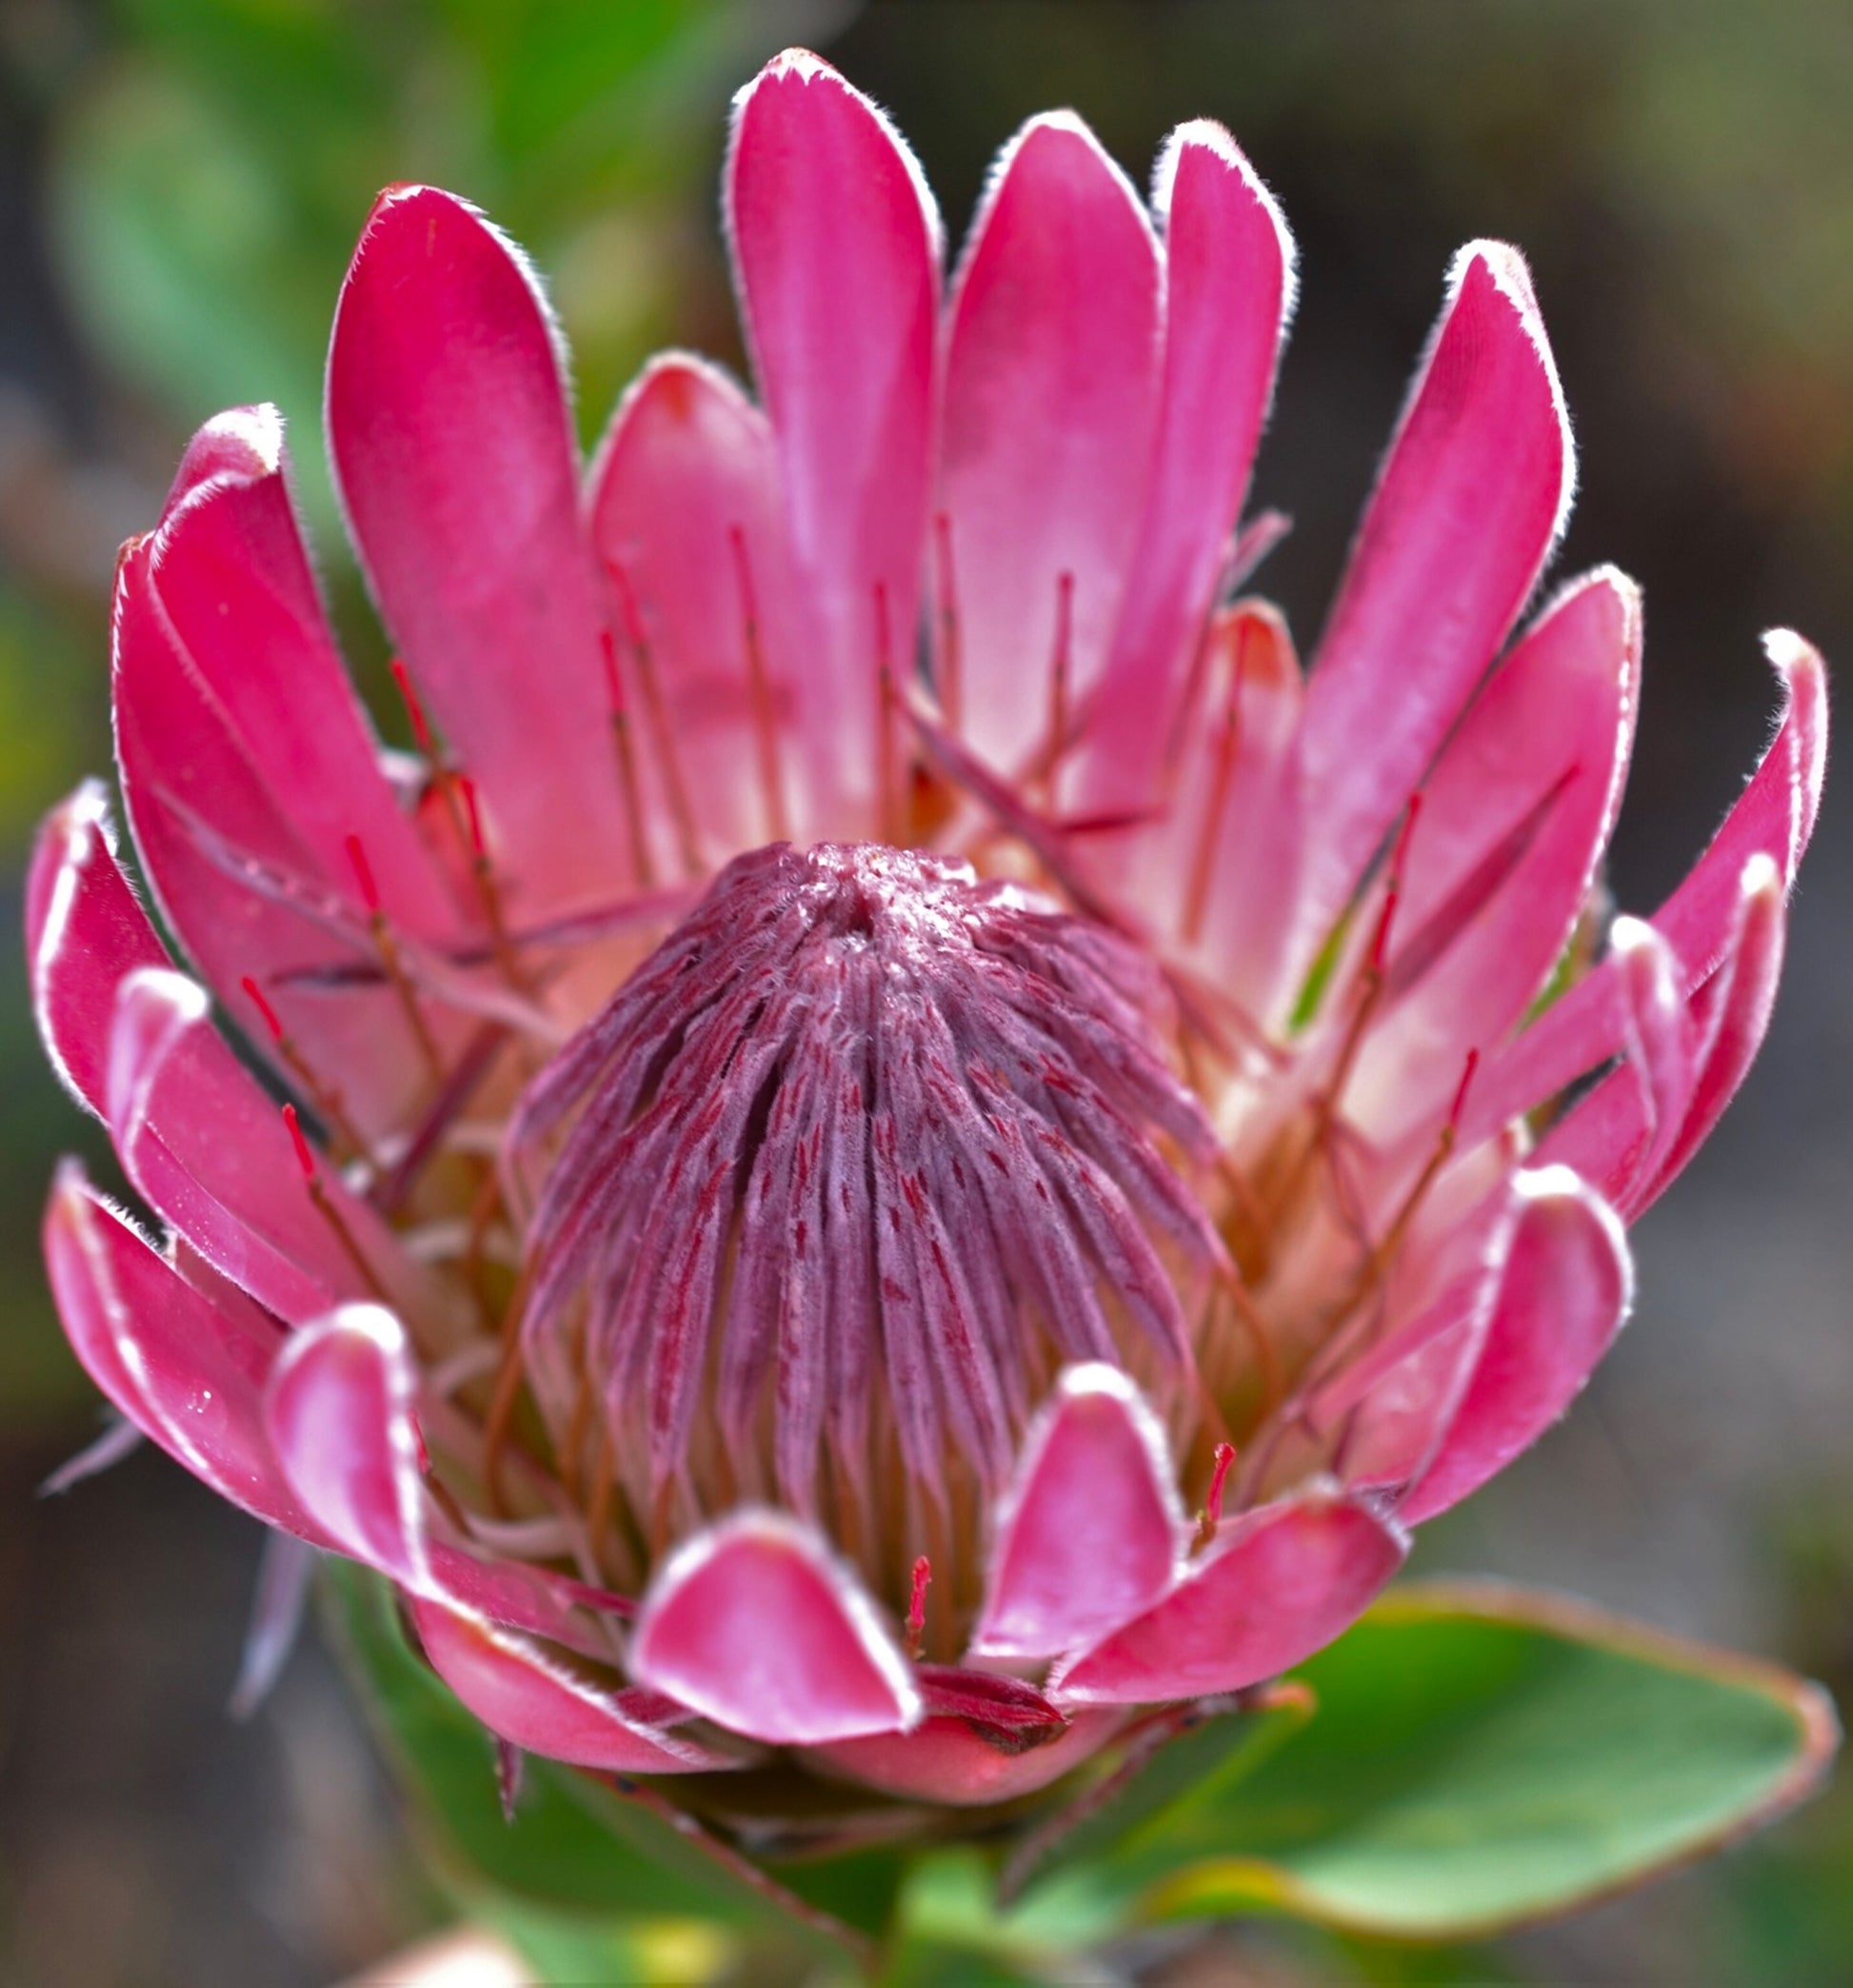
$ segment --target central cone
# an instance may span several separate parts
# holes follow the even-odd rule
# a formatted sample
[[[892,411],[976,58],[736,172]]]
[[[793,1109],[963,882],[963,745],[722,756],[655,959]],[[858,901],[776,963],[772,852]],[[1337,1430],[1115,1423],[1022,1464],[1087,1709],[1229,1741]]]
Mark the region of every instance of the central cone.
[[[1012,884],[979,881],[970,867],[877,845],[773,845],[740,858],[528,1091],[514,1132],[517,1160],[544,1179],[531,1235],[524,1356],[569,1480],[597,1486],[594,1502],[645,1561],[690,1524],[747,1500],[819,1516],[880,1579],[1005,1480],[1023,1426],[1062,1364],[1102,1359],[1131,1369],[1164,1398],[1186,1368],[1215,1235],[1184,1178],[1214,1153],[1207,1120],[1165,1057],[1163,984],[1135,947]]]

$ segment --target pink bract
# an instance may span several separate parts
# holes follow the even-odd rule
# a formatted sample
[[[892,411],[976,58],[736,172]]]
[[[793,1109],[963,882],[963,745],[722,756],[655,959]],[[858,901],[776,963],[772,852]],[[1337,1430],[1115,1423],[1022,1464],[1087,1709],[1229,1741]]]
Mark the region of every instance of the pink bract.
[[[1045,1787],[1160,1705],[1238,1692],[1288,1669],[1351,1623],[1405,1556],[1409,1528],[1472,1492],[1564,1412],[1624,1319],[1631,1281],[1623,1229],[1682,1169],[1741,1082],[1770,1018],[1790,883],[1816,816],[1826,725],[1822,664],[1793,634],[1766,638],[1784,708],[1762,765],[1686,882],[1651,919],[1602,923],[1599,877],[1631,748],[1642,638],[1637,588],[1607,567],[1566,581],[1519,627],[1568,512],[1574,464],[1563,399],[1524,260],[1498,243],[1463,249],[1309,671],[1274,609],[1239,590],[1270,528],[1238,529],[1296,282],[1285,222],[1226,132],[1191,123],[1163,149],[1148,209],[1075,116],[1038,117],[1009,143],[943,295],[941,223],[916,164],[883,116],[823,62],[787,54],[738,99],[725,202],[758,400],[704,360],[671,352],[647,367],[581,472],[555,325],[522,255],[464,201],[421,186],[380,196],[339,301],[328,374],[329,449],[358,554],[395,646],[418,752],[384,753],[333,646],[289,495],[279,416],[234,408],[194,438],[157,527],[123,549],[112,628],[119,775],[141,872],[197,980],[178,970],[117,863],[101,789],[86,785],[46,823],[29,884],[31,980],[46,1047],[167,1233],[157,1246],[69,1165],[46,1218],[50,1274],[77,1356],[128,1421],[267,1524],[393,1580],[433,1667],[502,1740],[593,1770],[682,1776],[800,1766],[897,1800],[987,1804]],[[213,1004],[296,1101],[284,1116],[216,1029]]]

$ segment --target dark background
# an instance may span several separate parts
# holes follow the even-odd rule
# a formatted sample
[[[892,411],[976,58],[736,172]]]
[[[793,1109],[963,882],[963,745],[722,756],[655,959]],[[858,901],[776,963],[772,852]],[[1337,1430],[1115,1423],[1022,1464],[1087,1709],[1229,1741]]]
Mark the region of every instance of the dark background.
[[[809,38],[892,111],[920,152],[956,239],[997,147],[1035,109],[1074,105],[1139,181],[1168,127],[1200,112],[1225,119],[1283,202],[1301,244],[1302,305],[1254,496],[1296,520],[1263,575],[1308,646],[1457,245],[1491,233],[1527,249],[1579,433],[1583,490],[1560,572],[1612,559],[1645,586],[1649,645],[1640,743],[1611,878],[1623,905],[1649,908],[1701,846],[1763,742],[1775,695],[1755,639],[1772,622],[1797,626],[1833,659],[1853,653],[1853,13],[1829,0],[1265,0],[747,6],[481,0],[0,0],[0,894],[17,929],[17,879],[35,817],[87,770],[108,767],[106,593],[117,541],[151,521],[188,429],[223,404],[272,397],[292,416],[303,500],[365,684],[379,655],[330,518],[316,433],[320,356],[340,274],[373,191],[389,179],[435,178],[477,199],[537,253],[574,340],[588,434],[643,352],[668,336],[738,359],[713,214],[727,94],[782,40]],[[223,1716],[259,1548],[256,1530],[150,1452],[59,1501],[34,1501],[33,1485],[97,1427],[96,1400],[56,1333],[34,1235],[52,1156],[95,1144],[39,1062],[13,945],[0,1002],[0,1974],[49,1988],[208,1982],[323,1983],[417,1933],[434,1915],[331,1666],[309,1647],[250,1725]],[[1853,1686],[1852,1041],[1853,806],[1834,779],[1795,907],[1788,980],[1767,1051],[1719,1135],[1637,1233],[1643,1289],[1636,1319],[1571,1420],[1466,1511],[1425,1536],[1415,1566],[1538,1579]],[[1853,1802],[1832,1794],[1753,1846],[1564,1926],[1457,1958],[1319,1949],[1310,1965],[1349,1978],[1833,1984],[1853,1978]],[[1226,1978],[1274,1964],[1260,1937],[1229,1946]]]

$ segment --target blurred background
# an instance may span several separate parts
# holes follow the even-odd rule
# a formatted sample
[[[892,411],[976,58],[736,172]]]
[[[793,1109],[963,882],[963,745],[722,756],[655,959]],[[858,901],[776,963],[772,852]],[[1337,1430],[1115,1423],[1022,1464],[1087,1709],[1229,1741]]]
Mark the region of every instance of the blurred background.
[[[0,0],[0,888],[10,931],[33,821],[87,771],[107,769],[107,596],[118,541],[151,523],[188,431],[225,404],[275,399],[292,421],[299,494],[364,685],[381,653],[331,513],[318,427],[322,352],[339,279],[374,190],[389,180],[434,179],[477,200],[536,254],[571,336],[588,440],[642,354],[669,338],[739,361],[714,204],[729,91],[782,43],[809,40],[891,109],[921,155],[956,238],[998,145],[1033,109],[1074,105],[1139,180],[1167,128],[1199,112],[1225,120],[1284,203],[1302,247],[1303,302],[1254,494],[1296,522],[1262,577],[1310,640],[1458,243],[1494,233],[1527,249],[1581,437],[1583,494],[1560,570],[1613,559],[1646,586],[1648,650],[1641,740],[1611,879],[1624,905],[1656,904],[1715,825],[1764,739],[1774,694],[1755,637],[1789,622],[1840,660],[1853,652],[1853,18],[1841,0],[874,0],[868,5],[605,0]],[[408,1859],[372,1759],[326,1657],[307,1646],[250,1724],[225,1715],[258,1556],[258,1531],[150,1451],[62,1499],[35,1501],[34,1485],[99,1427],[98,1402],[56,1330],[34,1231],[54,1155],[74,1148],[109,1166],[39,1058],[15,940],[0,957],[0,1978],[31,1984],[327,1983],[422,1932],[441,1910]],[[1778,1657],[1853,1697],[1853,790],[1837,781],[1802,882],[1787,982],[1769,1047],[1717,1139],[1638,1232],[1643,1291],[1636,1319],[1572,1419],[1468,1509],[1423,1537],[1416,1571],[1483,1570],[1564,1585],[1668,1626]],[[1426,1955],[1235,1932],[1196,1979],[1838,1984],[1853,1978],[1853,1791],[1844,1783],[1764,1839],[1630,1899],[1474,1955]]]

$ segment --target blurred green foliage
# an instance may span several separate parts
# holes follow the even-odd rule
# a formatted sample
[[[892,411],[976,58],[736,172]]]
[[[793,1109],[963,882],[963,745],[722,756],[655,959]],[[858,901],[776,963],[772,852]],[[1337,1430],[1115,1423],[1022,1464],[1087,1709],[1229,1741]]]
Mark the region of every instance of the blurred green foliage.
[[[122,0],[120,38],[66,103],[52,189],[58,250],[85,329],[119,374],[149,390],[189,426],[234,401],[275,400],[294,424],[298,480],[316,527],[333,526],[317,437],[323,355],[334,297],[372,193],[392,181],[431,180],[474,200],[538,258],[568,326],[588,424],[599,424],[642,354],[676,327],[679,283],[690,259],[691,182],[711,172],[726,90],[785,35],[824,25],[818,7],[719,5],[716,0]]]
[[[0,860],[14,859],[26,847],[45,800],[42,784],[46,767],[76,765],[79,749],[88,742],[90,713],[95,702],[74,669],[55,666],[65,652],[68,638],[61,615],[25,587],[0,586]]]

